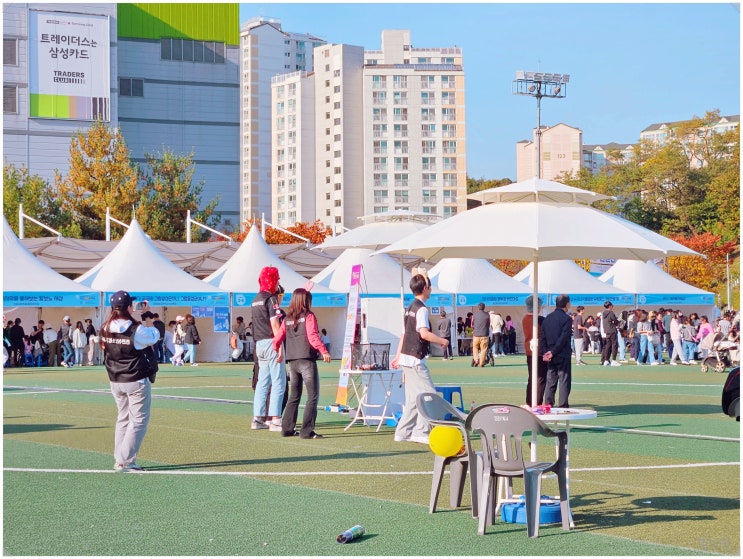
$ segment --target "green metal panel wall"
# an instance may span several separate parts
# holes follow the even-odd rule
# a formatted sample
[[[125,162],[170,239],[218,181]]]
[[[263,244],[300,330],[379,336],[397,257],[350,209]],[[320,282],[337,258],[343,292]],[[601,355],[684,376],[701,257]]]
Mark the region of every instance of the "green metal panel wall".
[[[157,39],[164,37],[181,38],[209,41],[217,41],[232,45],[239,45],[239,5],[235,3],[191,3],[134,4],[121,3],[117,4],[118,23],[118,37]]]

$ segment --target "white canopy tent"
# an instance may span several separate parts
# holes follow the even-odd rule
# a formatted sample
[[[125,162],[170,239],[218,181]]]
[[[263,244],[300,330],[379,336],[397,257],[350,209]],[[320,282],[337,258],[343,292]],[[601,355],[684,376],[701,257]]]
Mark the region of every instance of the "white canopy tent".
[[[572,260],[554,260],[539,263],[538,291],[545,303],[545,311],[550,307],[554,307],[556,297],[562,293],[569,294],[573,310],[579,305],[586,307],[586,314],[594,314],[602,310],[605,302],[610,299],[618,310],[627,310],[633,307],[634,301],[634,296],[619,288],[602,282],[584,270]],[[530,263],[513,278],[533,288],[533,263]]]
[[[166,324],[178,314],[190,313],[194,315],[202,343],[197,350],[197,361],[227,361],[229,354],[228,338],[229,332],[229,299],[227,293],[186,273],[160,253],[135,219],[131,223],[127,232],[118,244],[104,259],[74,281],[103,293],[105,307],[114,292],[124,289],[140,300],[147,300],[152,308]]]
[[[598,278],[602,282],[621,289],[634,295],[635,299],[635,307],[648,309],[661,307],[677,309],[687,315],[691,312],[696,312],[700,315],[705,314],[711,319],[715,314],[715,298],[714,294],[687,284],[673,277],[651,262],[646,262],[627,260],[618,260],[613,266]]]
[[[9,319],[20,317],[28,332],[41,318],[56,330],[65,314],[89,317],[100,304],[100,293],[77,283],[59,274],[38,259],[23,246],[12,230],[6,219],[3,216],[3,307]]]
[[[262,268],[266,266],[276,267],[279,271],[280,283],[286,292],[282,306],[287,307],[294,289],[304,287],[308,282],[307,278],[295,272],[293,268],[278,258],[261,236],[258,227],[252,227],[241,246],[229,260],[213,273],[203,280],[209,284],[231,293],[231,304],[237,314],[243,315],[246,324],[250,324],[252,317],[249,309],[254,298],[259,291],[258,277]],[[311,290],[313,298],[312,307],[318,319],[319,327],[327,330],[331,338],[331,354],[339,355],[343,337],[343,323],[347,298],[345,291],[340,291],[321,285],[314,285]]]
[[[432,284],[442,291],[452,293],[454,301],[454,317],[452,321],[455,329],[451,339],[456,339],[456,317],[467,312],[481,302],[485,304],[488,311],[492,310],[499,313],[504,317],[510,314],[517,326],[526,312],[525,301],[531,291],[527,286],[505,274],[485,259],[444,258],[429,271]],[[519,326],[517,330],[517,342],[523,344],[523,334]],[[441,320],[432,313],[432,323],[434,327]]]

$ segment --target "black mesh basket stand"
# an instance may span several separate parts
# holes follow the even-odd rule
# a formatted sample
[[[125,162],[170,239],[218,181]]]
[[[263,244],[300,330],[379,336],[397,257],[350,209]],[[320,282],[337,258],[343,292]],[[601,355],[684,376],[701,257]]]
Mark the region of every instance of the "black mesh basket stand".
[[[351,367],[352,370],[389,370],[389,361],[390,343],[370,343],[368,344],[352,344]]]

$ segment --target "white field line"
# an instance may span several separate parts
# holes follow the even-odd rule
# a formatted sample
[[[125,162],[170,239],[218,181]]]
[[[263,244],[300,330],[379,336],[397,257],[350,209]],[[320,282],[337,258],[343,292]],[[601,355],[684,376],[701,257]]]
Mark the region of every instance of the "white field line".
[[[240,472],[222,471],[202,471],[163,469],[147,469],[142,472],[126,472],[151,475],[192,475],[215,476],[241,476],[284,477],[297,476],[308,477],[319,476],[323,477],[332,476],[408,476],[423,475],[428,476],[432,475],[432,471],[385,472],[369,471],[312,472],[267,472],[245,471]],[[717,467],[731,466],[740,467],[740,462],[716,462],[712,463],[684,464],[647,466],[610,467],[594,468],[571,468],[570,472],[611,471],[650,470],[667,469]],[[3,472],[61,473],[104,474],[121,474],[113,470],[60,469],[42,468],[22,468],[4,467]]]
[[[570,429],[577,430],[615,432],[622,433],[679,438],[717,441],[724,442],[740,442],[740,438],[720,437],[716,436],[655,431],[616,427],[581,425],[572,424]],[[98,394],[110,394],[110,390],[102,389],[71,389],[57,388],[41,389],[34,391],[26,391],[26,387],[20,386],[9,386],[4,387],[19,392],[8,392],[3,395],[58,393],[62,392]],[[181,396],[175,395],[153,394],[153,399],[186,400],[191,401],[245,405],[253,404],[253,400],[228,399],[192,396]],[[210,388],[231,388],[231,386],[214,386]],[[318,411],[324,411],[324,406],[319,406]],[[299,408],[304,408],[304,404],[300,404]]]

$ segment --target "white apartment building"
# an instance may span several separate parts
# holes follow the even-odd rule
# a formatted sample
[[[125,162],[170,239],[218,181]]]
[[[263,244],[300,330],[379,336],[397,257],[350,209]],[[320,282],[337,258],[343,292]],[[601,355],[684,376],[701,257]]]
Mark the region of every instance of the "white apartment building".
[[[551,127],[542,126],[541,145],[541,178],[548,180],[553,180],[564,173],[577,176],[581,167],[582,153],[582,130],[561,123]],[[535,128],[533,141],[524,140],[517,143],[517,181],[527,180],[537,176],[537,155],[536,132]]]
[[[271,183],[273,187],[273,208],[270,221],[277,226],[286,228],[300,222],[314,223],[316,211],[315,194],[315,170],[316,166],[315,147],[315,74],[306,72],[295,72],[277,76],[272,79],[272,160]]]
[[[282,30],[280,20],[270,18],[256,17],[243,24],[240,31],[240,89],[241,93],[240,162],[240,213],[242,221],[263,215],[267,218],[272,215],[272,104],[271,81],[274,76],[301,71],[310,71],[313,67],[313,48],[326,43],[323,39],[307,34],[290,33]]]
[[[466,209],[465,88],[461,48],[413,48],[409,30],[384,30],[382,34],[382,50],[366,51],[363,75],[363,135],[364,153],[363,176],[364,189],[363,210],[365,215],[396,210],[409,210],[448,217]],[[351,222],[347,227],[354,227],[360,224]]]
[[[363,109],[362,78],[364,55],[363,47],[338,44],[318,47],[315,51],[315,156],[317,161],[315,186],[316,204],[316,215],[309,222],[319,219],[339,235],[346,228],[353,228],[363,224],[358,219],[363,213],[364,186],[363,181],[364,152],[363,139]]]
[[[582,167],[591,171],[592,174],[597,172],[606,165],[621,162],[627,162],[632,159],[634,144],[622,144],[614,142],[603,144],[584,144],[582,147]]]

